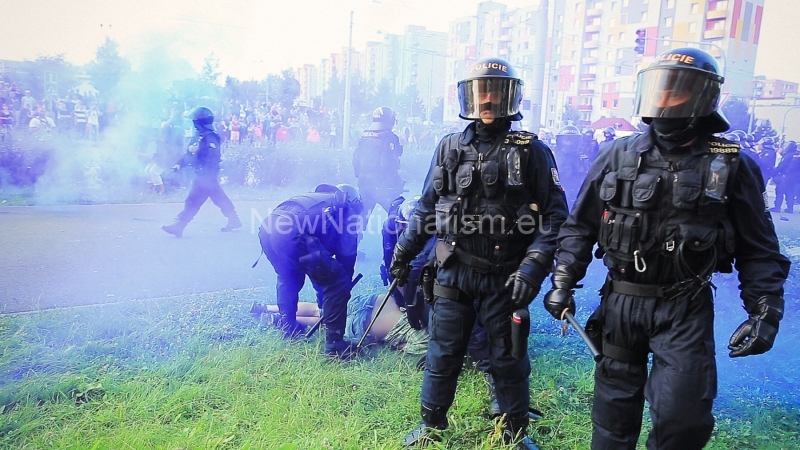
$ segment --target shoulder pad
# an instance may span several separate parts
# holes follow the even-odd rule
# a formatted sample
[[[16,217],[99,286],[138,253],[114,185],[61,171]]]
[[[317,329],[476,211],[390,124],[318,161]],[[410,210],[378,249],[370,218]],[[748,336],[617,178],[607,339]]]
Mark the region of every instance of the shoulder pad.
[[[716,136],[711,136],[709,140],[709,153],[720,153],[724,154],[735,153],[739,153],[741,148],[740,144],[736,143],[720,137]]]

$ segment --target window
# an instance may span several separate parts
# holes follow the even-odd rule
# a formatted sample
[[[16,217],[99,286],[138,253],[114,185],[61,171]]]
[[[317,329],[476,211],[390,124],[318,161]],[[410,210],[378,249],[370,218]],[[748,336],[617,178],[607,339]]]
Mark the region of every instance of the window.
[[[641,15],[641,21],[646,23],[648,16],[647,12],[642,12]]]
[[[699,10],[699,6],[698,3],[693,3],[691,4],[690,13],[693,14],[698,14]]]
[[[564,17],[563,15],[559,15],[558,18],[558,23],[561,24],[563,23]]]
[[[549,110],[550,113],[554,113],[555,112],[555,108],[554,105],[550,105]]]
[[[620,32],[618,42],[622,43],[625,39],[625,34],[624,32]]]
[[[670,17],[668,17],[664,19],[664,26],[668,28],[671,27],[672,27],[673,19]]]
[[[526,49],[530,48],[529,47],[529,42],[526,41],[524,44],[523,48]]]
[[[600,1],[596,2],[595,1],[593,8],[596,9],[602,9],[602,2],[598,2]]]
[[[553,120],[549,120],[548,123],[550,128],[552,128],[554,126],[554,122]]]
[[[554,50],[555,50],[555,54],[560,54],[561,50],[561,46],[559,45],[557,45]]]
[[[667,8],[670,9],[674,8],[675,6],[675,0],[668,0],[667,3]]]
[[[607,51],[605,55],[605,59],[608,61],[611,61],[613,58],[613,52],[609,51]]]
[[[605,70],[605,76],[608,77],[612,76],[613,74],[613,68],[609,67],[606,67]]]
[[[617,52],[617,58],[622,58],[624,57],[624,53],[623,49],[618,49]]]
[[[607,42],[608,44],[612,44],[613,42],[613,37],[612,35],[608,35],[607,38]]]
[[[618,100],[614,99],[616,100],[613,100],[612,106],[613,108],[617,108],[618,106]]]
[[[574,88],[574,82],[571,81],[568,86],[568,90],[573,90]]]
[[[662,44],[666,46],[669,46],[671,41],[671,36],[667,35],[663,36],[662,37]]]
[[[629,0],[623,0],[622,5],[624,7],[628,7],[629,5]]]
[[[609,27],[615,27],[617,24],[616,19],[617,18],[613,17],[609,20]]]
[[[607,106],[608,102],[605,100],[603,100],[602,103],[602,108],[607,108]]]
[[[697,26],[696,22],[690,22],[688,25],[688,29],[689,33],[695,33],[696,31]]]
[[[611,9],[612,11],[616,10],[618,5],[616,1],[612,1],[611,4]]]
[[[570,54],[570,58],[574,60],[576,57],[576,51],[572,50]]]
[[[581,28],[581,24],[580,20],[576,19],[575,21],[574,19],[574,27],[576,30]]]
[[[575,6],[575,12],[579,12],[580,10],[581,3],[579,2],[577,2]]]

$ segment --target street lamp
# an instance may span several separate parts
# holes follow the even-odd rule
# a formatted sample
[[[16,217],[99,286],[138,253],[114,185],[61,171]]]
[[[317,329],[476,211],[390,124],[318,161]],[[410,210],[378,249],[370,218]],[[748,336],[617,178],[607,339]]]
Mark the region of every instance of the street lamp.
[[[790,111],[796,109],[800,109],[800,106],[793,106],[795,107],[790,107],[785,113],[783,117],[782,127],[781,128],[781,136],[785,136],[785,125],[787,116]]]

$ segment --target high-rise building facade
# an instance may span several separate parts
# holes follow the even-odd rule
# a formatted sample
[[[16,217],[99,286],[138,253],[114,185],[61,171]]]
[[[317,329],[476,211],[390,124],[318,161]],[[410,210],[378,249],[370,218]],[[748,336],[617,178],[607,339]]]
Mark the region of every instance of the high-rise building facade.
[[[550,12],[551,19],[550,48],[547,71],[547,103],[544,119],[544,126],[555,132],[569,120],[578,125],[588,125],[602,117],[630,118],[633,108],[637,71],[650,65],[655,55],[673,48],[687,46],[703,48],[716,57],[726,77],[723,97],[749,97],[765,0],[567,0],[553,3]]]

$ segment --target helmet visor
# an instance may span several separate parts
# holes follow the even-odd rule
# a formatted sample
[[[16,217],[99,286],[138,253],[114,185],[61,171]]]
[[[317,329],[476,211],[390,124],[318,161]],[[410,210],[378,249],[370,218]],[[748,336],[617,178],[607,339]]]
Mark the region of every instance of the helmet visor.
[[[518,114],[522,95],[522,81],[514,78],[478,78],[460,82],[458,86],[461,111],[460,117],[467,120],[486,119],[496,119],[510,117]]]
[[[641,71],[638,77],[638,84],[633,115],[648,118],[683,118],[708,116],[716,110],[721,88],[721,83],[710,78],[705,72],[697,70],[675,69],[666,69],[660,68]]]

